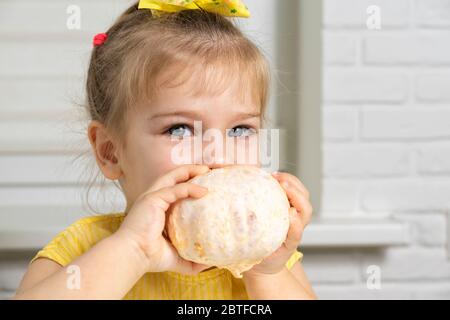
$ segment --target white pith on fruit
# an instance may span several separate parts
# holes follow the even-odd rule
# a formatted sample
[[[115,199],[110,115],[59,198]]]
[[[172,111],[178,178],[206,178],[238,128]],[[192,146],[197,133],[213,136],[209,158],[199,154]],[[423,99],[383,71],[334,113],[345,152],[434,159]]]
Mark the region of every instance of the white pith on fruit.
[[[170,208],[167,225],[170,240],[179,253],[184,259],[207,265],[228,269],[237,278],[242,278],[242,273],[250,269],[279,248],[285,240],[289,226],[289,210],[290,204],[286,194],[277,180],[264,170],[254,166],[235,165],[211,170],[205,174],[194,177],[189,182],[204,186],[209,190],[206,195],[198,199],[189,198],[178,202]]]

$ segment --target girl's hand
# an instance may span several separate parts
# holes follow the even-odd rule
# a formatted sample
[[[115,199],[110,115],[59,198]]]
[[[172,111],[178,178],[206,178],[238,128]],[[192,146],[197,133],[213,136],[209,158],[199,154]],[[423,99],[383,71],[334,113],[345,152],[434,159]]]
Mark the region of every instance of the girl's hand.
[[[285,242],[271,255],[266,258],[260,263],[256,265],[251,269],[244,273],[244,275],[273,274],[280,272],[282,270],[289,259],[296,250],[301,240],[304,229],[311,219],[313,209],[309,201],[309,193],[305,186],[300,182],[298,178],[288,173],[279,172],[272,174],[279,182],[285,191],[291,204],[291,207],[289,211],[290,217],[290,224]]]
[[[199,264],[183,259],[178,253],[172,244],[163,236],[166,220],[166,212],[172,204],[179,200],[190,197],[199,198],[203,196],[207,193],[208,189],[192,183],[184,182],[197,175],[205,173],[210,170],[208,166],[200,165],[183,165],[158,178],[154,184],[136,200],[120,227],[116,233],[126,239],[131,240],[146,258],[147,266],[146,268],[147,272],[157,272],[170,271],[188,274],[195,274],[209,267],[209,266]]]

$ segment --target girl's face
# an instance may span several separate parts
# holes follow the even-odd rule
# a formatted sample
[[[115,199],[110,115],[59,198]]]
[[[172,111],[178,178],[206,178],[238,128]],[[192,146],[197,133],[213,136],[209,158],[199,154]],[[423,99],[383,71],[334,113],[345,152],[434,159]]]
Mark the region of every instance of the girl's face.
[[[235,86],[230,87],[221,94],[193,96],[190,92],[192,84],[184,83],[178,87],[163,87],[150,105],[139,106],[135,111],[129,111],[126,141],[126,147],[122,149],[117,161],[122,173],[119,179],[127,200],[127,212],[137,197],[149,188],[158,177],[183,164],[204,164],[214,168],[235,164],[259,165],[258,146],[258,133],[261,126],[261,107],[249,96],[245,98],[246,103],[239,101],[234,97],[240,97]]]

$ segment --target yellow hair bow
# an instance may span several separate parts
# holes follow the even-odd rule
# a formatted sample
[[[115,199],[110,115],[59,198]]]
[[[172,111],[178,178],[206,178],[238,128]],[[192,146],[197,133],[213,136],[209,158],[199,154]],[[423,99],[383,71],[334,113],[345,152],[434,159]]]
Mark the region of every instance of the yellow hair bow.
[[[138,8],[141,9],[151,9],[157,16],[161,11],[168,12],[176,12],[184,10],[197,10],[201,8],[206,11],[230,17],[243,17],[247,18],[250,17],[250,13],[248,9],[241,0],[140,0]]]

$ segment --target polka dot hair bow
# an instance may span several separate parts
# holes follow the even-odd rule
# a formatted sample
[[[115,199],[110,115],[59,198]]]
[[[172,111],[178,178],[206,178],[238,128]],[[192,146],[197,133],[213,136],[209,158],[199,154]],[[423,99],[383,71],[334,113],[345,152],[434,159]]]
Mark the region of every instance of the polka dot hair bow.
[[[202,9],[206,11],[229,17],[242,17],[246,18],[250,17],[250,12],[244,3],[240,0],[140,0],[138,8],[141,9],[151,9],[152,13],[158,16],[162,12],[176,12],[184,10],[197,10]]]

